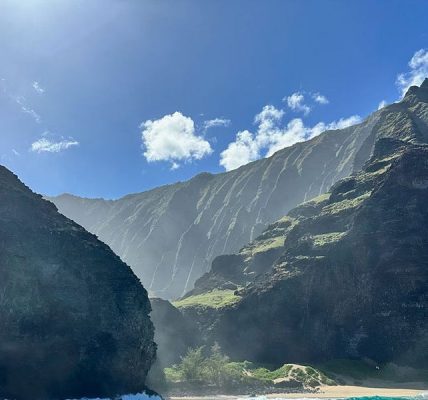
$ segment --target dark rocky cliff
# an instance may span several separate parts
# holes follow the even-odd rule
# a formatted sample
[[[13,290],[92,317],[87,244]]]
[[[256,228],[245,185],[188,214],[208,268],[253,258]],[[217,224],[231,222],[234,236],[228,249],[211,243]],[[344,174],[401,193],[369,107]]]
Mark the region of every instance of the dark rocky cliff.
[[[313,198],[302,204],[285,216],[269,226],[254,240],[242,248],[237,254],[227,255],[222,255],[214,259],[210,271],[197,280],[194,289],[186,294],[187,297],[223,287],[244,286],[254,280],[256,276],[270,270],[274,262],[283,251],[284,239],[300,218],[312,217],[316,212],[320,204],[328,198],[330,194],[326,193]],[[375,144],[381,139],[388,139],[401,140],[403,145],[412,143],[419,144],[428,144],[428,80],[425,80],[421,88],[411,87],[402,102],[393,104],[387,107],[378,115],[377,122],[356,156],[354,163],[355,173],[360,170],[373,153]]]
[[[229,172],[216,175],[201,174],[188,181],[162,187],[139,194],[130,195],[116,201],[93,200],[64,195],[51,199],[62,213],[96,234],[130,265],[152,295],[172,300],[193,289],[194,281],[210,269],[211,261],[218,255],[236,252],[244,245],[255,238],[269,225],[300,203],[325,192],[336,181],[347,176],[356,168],[355,163],[365,162],[370,156],[372,149],[371,136],[383,111],[375,113],[361,124],[341,130],[329,131],[309,141],[281,150],[269,158],[259,160]]]
[[[217,340],[232,357],[273,363],[319,361],[334,358],[369,358],[379,362],[393,361],[402,364],[427,367],[428,329],[428,162],[428,80],[420,88],[412,87],[401,103],[391,105],[383,112],[376,128],[377,135],[368,139],[373,155],[361,171],[336,183],[329,193],[318,197],[290,211],[287,217],[270,226],[257,240],[243,248],[237,255],[223,256],[214,261],[212,271],[197,282],[195,290],[178,304],[185,315],[197,321],[207,342]],[[229,299],[223,308],[203,307],[197,301],[210,293],[223,294]],[[231,300],[229,287],[237,287]]]
[[[164,368],[180,363],[181,359],[187,352],[190,348],[194,348],[200,345],[200,335],[196,323],[184,315],[168,301],[158,298],[151,298],[150,301],[152,306],[151,319],[155,327],[155,335],[154,339],[157,345],[157,355],[156,360],[151,369],[147,378],[147,382],[150,388],[160,393],[165,393],[168,389],[164,372]]]
[[[0,167],[0,323],[0,397],[19,399],[71,398],[86,396],[100,396],[144,390],[145,378],[154,358],[153,327],[149,317],[150,307],[147,293],[129,267],[120,260],[108,247],[78,225],[57,212],[56,207],[32,192],[4,167]]]
[[[155,341],[158,347],[157,358],[157,364],[164,368],[180,362],[180,357],[184,355],[188,349],[196,347],[199,342],[199,336],[196,325],[194,322],[186,317],[168,301],[157,298],[151,298],[152,309],[151,318],[155,327]]]

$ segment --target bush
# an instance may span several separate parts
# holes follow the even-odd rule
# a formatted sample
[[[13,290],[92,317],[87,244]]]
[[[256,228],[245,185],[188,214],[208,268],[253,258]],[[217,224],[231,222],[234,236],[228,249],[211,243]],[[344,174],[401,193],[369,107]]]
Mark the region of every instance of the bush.
[[[182,358],[180,363],[164,370],[167,382],[175,384],[189,384],[194,387],[198,386],[222,388],[228,389],[245,388],[245,389],[274,387],[274,381],[283,378],[282,385],[293,387],[298,386],[314,387],[323,384],[332,385],[337,384],[321,372],[309,366],[295,366],[291,364],[285,364],[281,367],[277,369],[269,369],[262,366],[247,361],[241,362],[230,362],[229,358],[221,352],[220,346],[216,343],[211,348],[209,352],[205,352],[203,347],[188,350],[187,354]]]
[[[211,347],[209,356],[204,356],[204,348],[200,347],[195,349],[189,349],[186,355],[182,358],[180,363],[164,370],[167,382],[173,383],[184,382],[195,384],[201,384],[219,387],[231,387],[242,384],[247,378],[243,373],[241,363],[234,363],[230,362],[228,357],[221,352],[220,346],[216,343]]]
[[[170,368],[165,368],[165,374],[168,380],[175,382],[180,381],[186,381],[190,382],[197,381],[203,381],[205,377],[204,374],[204,370],[203,366],[205,362],[205,358],[203,354],[203,346],[198,348],[192,349],[190,348],[185,356],[181,358],[181,363]]]
[[[227,382],[230,377],[228,376],[232,371],[226,368],[229,362],[229,358],[221,353],[220,347],[216,342],[211,349],[211,353],[210,357],[206,358],[203,364],[203,368],[205,373],[205,377],[208,382],[217,386],[221,386]]]

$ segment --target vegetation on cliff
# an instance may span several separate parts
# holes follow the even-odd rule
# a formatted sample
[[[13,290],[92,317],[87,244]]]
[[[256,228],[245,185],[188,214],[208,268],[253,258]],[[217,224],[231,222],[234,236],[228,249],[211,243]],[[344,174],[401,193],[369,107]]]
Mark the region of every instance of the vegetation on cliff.
[[[312,367],[292,364],[285,364],[278,368],[271,366],[267,367],[246,361],[242,362],[234,362],[222,353],[218,344],[214,344],[208,352],[204,347],[190,348],[186,354],[179,363],[165,369],[166,385],[165,389],[171,391],[184,388],[188,391],[209,390],[207,387],[222,393],[232,393],[263,392],[279,390],[295,390],[312,389],[321,385],[336,385],[335,381],[327,376],[322,372]]]
[[[177,301],[173,302],[173,305],[179,309],[190,307],[210,308],[217,309],[232,305],[239,301],[240,297],[236,294],[236,290],[231,289],[227,289],[223,290],[214,289],[214,290],[201,294],[197,295],[189,296]]]
[[[427,308],[428,260],[428,212],[426,206],[428,196],[428,79],[420,88],[412,87],[403,100],[382,110],[365,147],[372,155],[359,171],[333,185],[329,193],[301,205],[290,211],[285,219],[287,227],[280,232],[281,220],[267,228],[263,234],[236,254],[221,256],[214,260],[211,271],[198,280],[190,296],[201,295],[214,289],[234,285],[241,288],[236,291],[237,301],[221,309],[186,307],[181,310],[199,324],[201,334],[209,344],[216,340],[231,357],[265,363],[302,362],[318,362],[336,358],[370,359],[381,365],[391,362],[417,367],[426,366],[428,361],[425,349],[428,342]],[[262,245],[267,239],[283,240],[283,245],[273,249]],[[250,251],[259,248],[263,251]]]

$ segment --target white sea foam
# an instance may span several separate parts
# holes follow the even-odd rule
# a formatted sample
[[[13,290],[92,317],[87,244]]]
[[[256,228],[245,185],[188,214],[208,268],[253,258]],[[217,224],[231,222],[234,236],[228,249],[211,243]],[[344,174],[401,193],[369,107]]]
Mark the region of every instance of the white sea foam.
[[[70,400],[163,400],[158,396],[152,396],[148,395],[145,393],[141,393],[137,394],[129,394],[120,396],[113,399],[109,398],[92,398],[72,399],[67,399]]]
[[[163,400],[158,396],[150,396],[144,393],[141,394],[130,395],[126,395],[122,396],[117,400],[149,400],[147,399],[154,400]]]
[[[132,394],[124,395],[117,397],[113,399],[107,398],[92,398],[72,399],[68,400],[163,400],[158,396],[151,396],[144,393],[138,394]],[[342,400],[351,400],[358,399],[363,400],[394,400],[390,397],[374,396],[365,396],[363,397],[343,397]],[[237,400],[288,400],[280,397],[274,398],[268,398],[265,396],[257,396],[255,397],[237,397]],[[418,395],[410,397],[406,396],[400,397],[395,399],[422,400],[428,400],[428,392],[425,392]],[[312,398],[303,397],[292,399],[295,400],[340,400],[342,399],[336,398]],[[223,397],[228,398],[228,396],[217,396],[218,400],[222,400]]]
[[[254,397],[241,397],[236,400],[290,400],[288,399],[283,397],[279,397],[275,398],[263,396],[258,396]],[[299,398],[293,398],[293,400],[330,400],[327,398],[312,398],[303,397]],[[336,398],[335,400],[340,400]]]
[[[386,396],[367,396],[355,397],[331,398],[319,397],[321,398],[314,397],[309,398],[305,397],[293,398],[293,400],[358,400],[403,400],[401,399],[410,400],[428,400],[428,392],[425,392],[415,396],[392,397]],[[272,398],[272,397],[268,398],[265,396],[258,396],[254,397],[238,397],[237,400],[290,400],[283,397]]]

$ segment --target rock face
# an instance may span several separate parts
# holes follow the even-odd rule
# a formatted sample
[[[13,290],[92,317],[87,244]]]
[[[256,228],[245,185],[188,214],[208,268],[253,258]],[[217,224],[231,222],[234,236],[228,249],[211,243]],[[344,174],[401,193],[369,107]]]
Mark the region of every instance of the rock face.
[[[179,362],[181,356],[184,356],[188,349],[196,347],[198,343],[198,334],[196,326],[193,321],[186,317],[169,302],[165,300],[157,298],[151,298],[152,309],[151,318],[155,327],[155,341],[158,347],[157,358],[157,363],[163,368],[170,366]]]
[[[216,175],[201,174],[188,181],[158,188],[143,193],[130,195],[116,201],[84,199],[69,195],[64,195],[51,199],[62,213],[97,235],[130,265],[152,295],[168,299],[176,299],[192,289],[195,281],[210,269],[211,263],[216,256],[235,252],[255,238],[269,225],[300,203],[325,192],[336,181],[347,176],[369,158],[373,147],[373,132],[384,111],[375,113],[361,124],[341,130],[329,131],[309,141],[281,150],[269,158],[256,161],[233,171]]]
[[[270,363],[318,361],[335,358],[369,358],[376,361],[428,367],[428,219],[428,80],[419,88],[412,87],[402,102],[388,107],[383,111],[375,129],[376,134],[370,140],[373,155],[361,171],[336,183],[329,192],[294,209],[284,218],[269,227],[259,238],[235,255],[214,259],[212,271],[201,278],[183,304],[194,304],[181,310],[198,322],[206,341],[218,341],[226,352],[235,358]],[[200,307],[193,301],[217,288],[217,295],[232,285],[237,286],[234,301],[219,309]]]
[[[85,396],[102,396],[135,391],[144,389],[145,377],[154,358],[153,327],[149,317],[150,306],[146,291],[128,266],[121,261],[108,247],[78,225],[57,212],[56,207],[32,192],[4,167],[0,168],[0,397],[19,399],[73,398]]]

